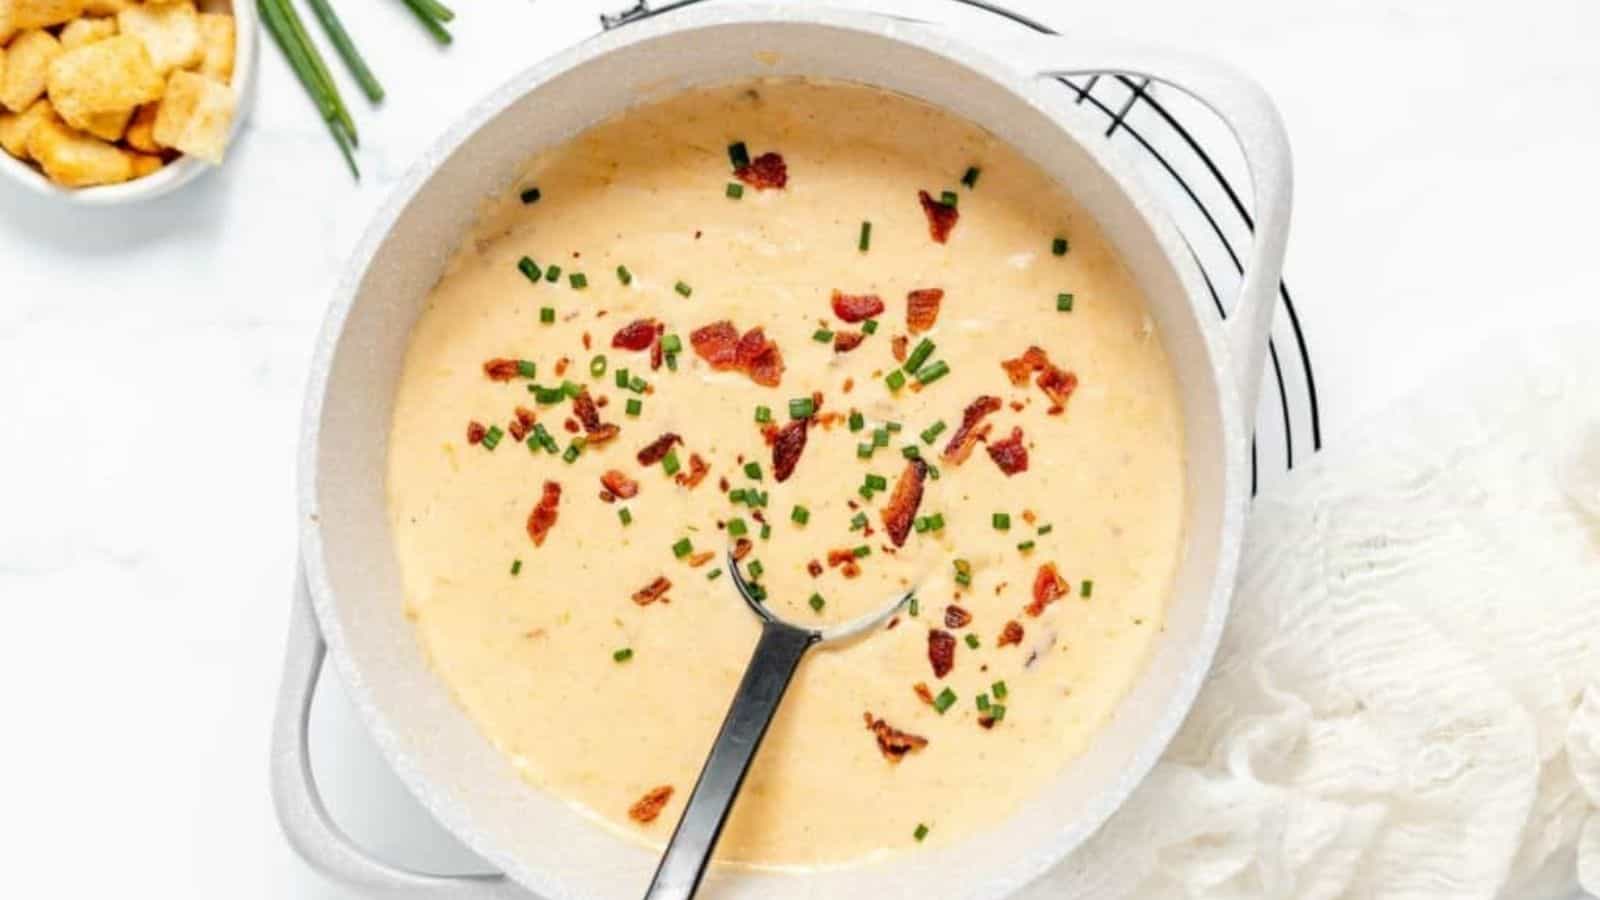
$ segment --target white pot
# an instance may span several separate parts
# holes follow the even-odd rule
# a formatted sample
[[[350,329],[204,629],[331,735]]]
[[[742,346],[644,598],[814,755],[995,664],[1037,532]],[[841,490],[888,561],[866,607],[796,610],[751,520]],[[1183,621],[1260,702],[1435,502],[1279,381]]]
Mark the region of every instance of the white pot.
[[[294,846],[327,874],[398,896],[487,897],[624,898],[642,895],[657,856],[526,783],[470,722],[427,666],[407,620],[385,506],[386,436],[409,333],[448,256],[470,227],[483,199],[504,191],[527,158],[663,89],[769,75],[803,75],[867,83],[918,97],[976,122],[1020,150],[1070,191],[1096,219],[1142,288],[1175,371],[1186,425],[1187,516],[1184,551],[1164,630],[1136,684],[1090,747],[1006,823],[942,850],[904,853],[880,862],[807,874],[715,869],[706,884],[707,897],[996,898],[1013,891],[1065,857],[1110,816],[1157,760],[1191,706],[1214,654],[1233,590],[1249,490],[1248,438],[1287,229],[1290,175],[1286,141],[1276,113],[1258,89],[1226,68],[1179,54],[1044,36],[1008,39],[1002,57],[937,28],[875,15],[792,7],[697,7],[600,36],[520,75],[473,109],[415,168],[361,240],[337,292],[317,349],[304,418],[300,463],[300,532],[304,572],[275,737],[272,783],[280,817]],[[1158,205],[1096,137],[1096,128],[1046,76],[1090,72],[1143,74],[1188,89],[1220,113],[1243,143],[1255,191],[1255,239],[1238,308],[1220,325],[1206,313],[1210,301],[1189,251]],[[506,874],[503,878],[455,879],[406,873],[366,857],[331,824],[309,778],[304,724],[324,641],[359,711],[401,779],[444,826]]]

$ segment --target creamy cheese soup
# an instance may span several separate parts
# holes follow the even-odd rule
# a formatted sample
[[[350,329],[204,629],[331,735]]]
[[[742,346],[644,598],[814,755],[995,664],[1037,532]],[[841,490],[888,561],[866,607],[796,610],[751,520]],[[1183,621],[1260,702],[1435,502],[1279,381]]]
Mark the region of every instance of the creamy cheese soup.
[[[841,84],[778,79],[678,93],[596,126],[534,160],[510,195],[492,204],[431,295],[410,342],[390,435],[387,487],[407,611],[430,663],[474,722],[530,782],[645,843],[664,844],[681,812],[757,637],[758,625],[723,571],[733,545],[776,609],[796,622],[833,622],[865,612],[919,580],[917,604],[862,640],[806,658],[756,760],[717,852],[722,861],[770,866],[830,866],[952,841],[1004,818],[1080,753],[1131,685],[1159,634],[1181,540],[1184,442],[1172,371],[1134,281],[1080,206],[1024,157],[974,125],[907,97]]]

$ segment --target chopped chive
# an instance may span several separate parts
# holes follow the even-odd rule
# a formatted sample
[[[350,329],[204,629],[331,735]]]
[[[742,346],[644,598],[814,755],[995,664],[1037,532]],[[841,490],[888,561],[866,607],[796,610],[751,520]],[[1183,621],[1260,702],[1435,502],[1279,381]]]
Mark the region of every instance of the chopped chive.
[[[662,459],[662,465],[666,475],[673,476],[677,474],[680,468],[680,463],[674,451],[669,451]]]
[[[975,634],[969,633],[965,637],[965,642],[970,649],[978,649],[980,645],[980,640]]]
[[[948,374],[950,370],[948,364],[943,360],[937,360],[916,373],[915,377],[920,384],[925,385],[933,383]]]
[[[772,414],[770,408],[764,405],[758,405],[755,409],[755,413],[754,418],[757,423],[769,423],[772,419]]]
[[[1068,252],[1069,246],[1068,241],[1065,237],[1057,236],[1052,243],[1052,253],[1056,256],[1063,256]]]
[[[632,658],[634,651],[630,648],[621,648],[613,652],[613,658],[615,662],[620,663],[626,662]]]
[[[584,389],[575,382],[570,380],[564,379],[560,386],[561,393],[568,398],[576,398]]]
[[[750,580],[759,580],[764,572],[764,568],[759,560],[753,559],[747,566]]]
[[[540,189],[536,187],[531,187],[523,190],[520,194],[521,202],[526,205],[530,205],[539,201],[542,195]]]
[[[801,525],[806,524],[809,520],[809,510],[805,507],[801,505],[795,505],[792,510],[790,518],[794,522]]]
[[[887,479],[883,476],[871,473],[865,475],[864,484],[868,487],[876,491],[887,490]]]
[[[994,682],[991,686],[991,692],[997,700],[1004,700],[1007,696],[1007,687],[1005,682],[1002,680]]]
[[[678,353],[669,353],[665,355],[665,360],[669,371],[676,372],[678,369]]]
[[[875,445],[869,442],[865,442],[857,444],[857,457],[864,459],[871,457],[875,449]]]
[[[692,287],[683,281],[680,280],[675,283],[674,290],[683,297],[687,298],[692,295]]]
[[[926,533],[931,527],[928,517],[916,517],[913,523],[914,530],[918,533]]]
[[[815,342],[827,344],[832,342],[834,338],[834,332],[824,328],[820,328],[813,333],[812,337]]]
[[[1070,293],[1061,293],[1057,295],[1056,310],[1064,312],[1069,312],[1073,310],[1074,295]]]
[[[558,452],[558,448],[554,438],[541,423],[535,423],[529,445],[531,450],[535,441],[548,452],[553,453]]]
[[[541,270],[537,263],[529,257],[523,256],[517,264],[519,271],[531,282],[537,284],[541,279]]]
[[[759,481],[762,477],[762,471],[759,463],[752,461],[744,465],[743,470],[747,477]]]
[[[522,561],[519,559],[514,559],[510,569],[510,574],[514,576],[519,575],[522,567]]]
[[[851,520],[851,526],[850,530],[854,531],[864,529],[869,522],[869,518],[865,512],[858,512]]]
[[[858,411],[852,410],[848,418],[848,427],[851,432],[860,432],[864,427],[865,423],[864,416]]]
[[[884,426],[890,433],[899,433],[903,428],[902,423],[895,421],[887,421]]]
[[[975,166],[969,166],[966,170],[960,182],[969,189],[975,188],[981,170]]]
[[[1017,549],[1020,551],[1025,553],[1030,552],[1035,548],[1035,540],[1029,539],[1017,544]]]
[[[810,607],[815,611],[820,613],[824,608],[826,601],[819,593],[813,593],[808,600]]]
[[[913,833],[914,839],[919,842],[923,841],[929,832],[928,826],[919,823]]]
[[[733,169],[737,170],[749,165],[750,161],[748,150],[744,142],[741,141],[728,145],[728,153]]]
[[[672,545],[672,551],[675,557],[680,559],[689,555],[693,550],[693,545],[689,538],[685,537],[680,539]]]
[[[682,351],[682,344],[681,337],[676,334],[666,334],[661,341],[661,346],[664,353],[669,354],[676,354]]]
[[[537,369],[535,363],[529,360],[519,360],[517,364],[518,376],[531,379],[536,376]]]
[[[730,491],[728,495],[730,502],[735,503],[741,503],[745,502],[746,492],[743,488],[738,488]]]
[[[562,455],[563,461],[569,464],[574,463],[582,453],[582,445],[575,441],[566,448]]]
[[[908,357],[902,367],[903,371],[907,373],[915,373],[935,350],[935,343],[925,338],[920,340]]]
[[[756,583],[751,583],[748,587],[751,598],[757,602],[761,602],[765,601],[767,594],[766,590],[760,585]]]
[[[618,509],[618,516],[623,526],[631,525],[632,520],[632,515],[630,510],[626,506]]]
[[[725,188],[725,196],[731,199],[740,199],[744,192],[744,188],[742,184],[735,182],[728,182]]]
[[[629,369],[625,368],[620,368],[615,371],[614,382],[617,387],[625,389],[629,387],[630,379]]]
[[[630,377],[628,384],[628,389],[634,393],[641,394],[646,390],[648,384],[644,378],[638,375],[634,375]]]
[[[636,417],[640,415],[642,411],[642,401],[637,398],[627,398],[625,405],[625,414],[632,417]]]
[[[559,280],[562,270],[560,266],[556,265],[552,265],[547,268],[545,277],[547,282],[556,282]]]
[[[872,227],[872,222],[863,220],[860,227],[858,242],[858,248],[860,252],[867,252],[870,246]]]
[[[737,537],[746,535],[748,530],[746,522],[741,518],[736,517],[728,521],[727,526],[727,530],[730,536]]]
[[[559,387],[555,388],[550,388],[534,385],[534,393],[536,402],[542,405],[548,405],[558,403],[565,399],[565,396]]]
[[[633,277],[631,273],[625,265],[618,265],[615,270],[618,280],[625,286],[630,285]]]
[[[1089,598],[1092,594],[1094,582],[1091,580],[1084,580],[1081,585],[1080,596],[1084,598]]]
[[[862,329],[864,333],[870,335],[875,333],[878,328],[878,323],[876,319],[868,319],[862,323]]]
[[[902,456],[908,459],[916,459],[920,458],[920,449],[914,444],[906,444],[901,449]]]
[[[945,521],[942,513],[934,513],[929,519],[930,530],[937,532],[942,530],[945,526]]]
[[[497,425],[492,425],[487,431],[481,441],[482,445],[488,450],[494,450],[502,438],[504,434],[503,430]]]
[[[544,307],[540,309],[539,317],[541,323],[546,324],[554,323],[556,316],[556,312],[554,308],[550,307]]]
[[[929,426],[919,434],[923,443],[931,445],[946,428],[946,423],[940,420]]]
[[[905,381],[905,377],[902,371],[895,369],[885,378],[885,382],[891,391],[897,391],[904,387]]]
[[[873,430],[872,437],[872,442],[875,447],[886,447],[889,442],[889,432],[887,428],[879,428]]]
[[[600,354],[593,357],[589,364],[589,370],[592,377],[601,377],[606,373],[608,366],[608,359],[604,354]]]
[[[852,554],[857,558],[863,558],[871,554],[871,550],[870,546],[863,544],[852,549]]]
[[[1006,708],[1004,705],[996,704],[992,704],[989,713],[990,717],[993,722],[999,722],[1003,720],[1005,716]]]
[[[942,715],[956,702],[957,698],[956,694],[949,687],[945,687],[935,699],[933,704],[935,711]]]
[[[1010,517],[1008,513],[1000,512],[992,514],[992,525],[994,529],[1002,531],[1009,530],[1010,526]]]
[[[958,584],[964,586],[970,586],[972,577],[970,562],[964,559],[956,559],[954,562],[954,581]]]
[[[987,711],[990,707],[990,702],[987,693],[979,693],[975,699],[976,707],[979,711]]]
[[[809,397],[791,399],[788,404],[790,419],[799,420],[809,418],[815,411],[815,404],[813,399]]]
[[[572,288],[578,290],[582,290],[586,288],[588,284],[586,274],[579,272],[574,272],[569,277],[569,283]]]
[[[759,533],[760,539],[765,540],[771,539],[770,538],[772,531],[771,525],[767,523],[763,523]]]
[[[870,501],[874,495],[874,490],[869,486],[863,485],[857,488],[858,494],[864,499]]]
[[[909,616],[918,617],[920,609],[918,597],[914,595],[909,598],[907,607]]]
[[[947,207],[955,207],[958,203],[958,195],[952,191],[941,191],[940,203]]]
[[[707,573],[706,579],[709,581],[714,580],[721,576],[722,572],[722,568],[716,568]]]
[[[1053,524],[1048,523],[1038,527],[1037,532],[1040,535],[1045,535],[1051,533],[1053,530]]]

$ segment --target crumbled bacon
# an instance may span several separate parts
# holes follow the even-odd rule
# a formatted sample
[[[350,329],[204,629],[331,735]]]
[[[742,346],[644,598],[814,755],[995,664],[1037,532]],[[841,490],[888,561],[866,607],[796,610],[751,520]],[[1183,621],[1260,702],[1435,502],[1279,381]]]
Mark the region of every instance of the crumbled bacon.
[[[582,389],[572,398],[574,413],[586,431],[592,432],[601,426],[600,416],[592,398],[586,389]]]
[[[709,472],[709,464],[696,453],[691,453],[689,459],[689,467],[687,472],[679,472],[675,477],[676,483],[691,489],[697,486]]]
[[[665,576],[658,576],[643,588],[637,591],[632,595],[632,599],[637,605],[646,606],[658,601],[665,601],[666,592],[671,589],[672,583]]]
[[[1024,637],[1024,630],[1022,625],[1013,619],[1005,623],[997,642],[997,647],[1004,647],[1010,645],[1020,645]]]
[[[1036,523],[1037,519],[1036,513],[1031,509],[1024,509],[1021,514],[1023,521],[1031,525]]]
[[[784,482],[791,476],[805,447],[807,439],[807,419],[793,420],[779,429],[772,443],[772,462],[774,479],[778,482]]]
[[[956,647],[956,638],[946,631],[935,629],[929,631],[928,640],[928,655],[935,677],[942,679],[952,670]]]
[[[690,337],[691,345],[697,354],[715,369],[722,370],[736,367],[737,347],[740,337],[738,330],[730,321],[721,320],[692,331]]]
[[[990,714],[980,715],[977,721],[980,726],[987,730],[993,728],[996,723],[996,719]]]
[[[1053,415],[1059,414],[1064,410],[1067,400],[1078,385],[1078,379],[1075,374],[1051,365],[1041,372],[1036,380],[1036,384],[1051,400],[1052,404],[1047,413]]]
[[[586,443],[590,446],[598,446],[608,442],[620,434],[620,427],[614,424],[603,424],[586,434]]]
[[[919,190],[918,197],[929,224],[930,237],[935,241],[942,244],[947,242],[949,235],[959,219],[959,212],[955,206],[945,204],[935,199],[926,190]]]
[[[693,568],[701,567],[715,557],[715,551],[707,550],[690,555],[686,560],[689,566]]]
[[[934,696],[931,690],[925,682],[917,682],[913,687],[913,691],[919,699],[930,706],[934,704]]]
[[[1022,386],[1026,385],[1032,373],[1043,369],[1049,365],[1048,355],[1042,349],[1036,346],[1029,346],[1022,355],[1017,358],[1002,361],[1001,364],[1012,384],[1016,386]]]
[[[767,152],[756,157],[747,164],[736,169],[734,174],[742,181],[758,190],[773,189],[783,189],[787,182],[787,168],[783,156],[775,152]]]
[[[588,331],[584,331],[581,336],[581,341],[585,350],[591,349],[592,343],[592,339],[590,334]]]
[[[767,339],[761,327],[752,328],[741,336],[735,326],[729,321],[722,320],[695,330],[690,336],[692,346],[697,354],[716,370],[736,370],[744,372],[755,382],[764,386],[778,386],[784,367],[781,353],[776,343]]]
[[[530,430],[536,421],[536,414],[531,410],[522,406],[517,406],[514,410],[515,417],[519,424],[526,430]]]
[[[612,338],[611,346],[616,349],[638,351],[648,349],[655,340],[657,332],[657,322],[652,318],[636,319],[619,329]]]
[[[904,335],[896,335],[891,338],[891,351],[893,356],[897,362],[903,362],[907,359],[909,339]]]
[[[747,538],[741,537],[736,540],[733,549],[732,554],[734,561],[742,561],[750,552],[753,548],[753,542]]]
[[[817,577],[821,575],[824,570],[821,562],[814,559],[807,562],[807,573],[813,577]]]
[[[475,445],[481,443],[487,433],[486,427],[478,421],[469,421],[467,428],[467,440],[470,445]]]
[[[944,293],[942,289],[932,288],[913,290],[907,294],[907,312],[906,317],[908,330],[913,334],[922,333],[932,328],[937,319]]]
[[[951,604],[946,607],[944,621],[947,628],[958,629],[967,626],[972,620],[972,615],[959,605]]]
[[[665,457],[675,444],[682,444],[682,438],[675,433],[667,432],[645,447],[638,451],[636,458],[641,466],[650,466],[655,464]]]
[[[829,567],[836,567],[853,562],[855,558],[853,550],[849,548],[842,548],[828,550],[827,561]]]
[[[571,417],[567,417],[563,422],[563,426],[566,431],[570,433],[575,433],[582,429],[577,421]]]
[[[647,824],[654,821],[671,798],[674,792],[674,787],[663,785],[655,788],[643,795],[629,810],[628,814],[631,819],[641,824]]]
[[[866,339],[862,332],[840,331],[835,334],[833,348],[836,353],[846,353],[856,348]]]
[[[848,295],[836,289],[831,293],[831,306],[836,316],[847,323],[857,323],[881,314],[885,307],[881,299],[876,295],[871,294],[859,295]]]
[[[965,461],[978,441],[988,433],[989,425],[979,425],[987,415],[1000,409],[1001,401],[996,397],[983,395],[968,405],[963,412],[962,422],[948,442],[943,452],[943,456],[948,462],[957,463]]]
[[[1028,469],[1028,451],[1023,442],[1023,433],[1021,428],[1013,427],[1010,436],[1003,440],[989,443],[986,448],[990,457],[1005,475],[1010,476]]]
[[[658,336],[650,346],[650,367],[652,371],[659,370],[664,358],[664,354],[662,342]]]
[[[493,380],[500,381],[508,381],[517,376],[519,371],[519,361],[515,359],[495,358],[487,361],[483,364],[483,369],[486,375]]]
[[[890,726],[881,718],[874,718],[871,712],[865,713],[866,728],[874,733],[880,751],[886,759],[892,763],[898,763],[907,753],[921,749],[929,743],[926,738],[896,729]]]
[[[637,495],[639,486],[637,482],[619,470],[611,469],[601,475],[600,479],[605,489],[617,498],[630,499]]]
[[[561,495],[561,485],[552,481],[545,481],[542,486],[541,498],[530,513],[525,527],[535,546],[542,546],[547,534],[558,518],[558,507]]]
[[[529,429],[519,420],[514,418],[508,424],[508,432],[513,440],[517,442],[523,441],[527,435]]]
[[[1042,614],[1046,606],[1068,593],[1068,584],[1059,574],[1053,562],[1040,565],[1033,584],[1032,591],[1033,600],[1024,608],[1028,615],[1036,617]]]
[[[897,547],[903,546],[913,525],[915,516],[922,500],[924,483],[928,468],[926,463],[919,458],[910,459],[898,480],[887,504],[881,512],[881,518],[892,543]]]
[[[559,376],[564,375],[570,365],[570,357],[562,356],[556,362],[554,368],[555,375]]]

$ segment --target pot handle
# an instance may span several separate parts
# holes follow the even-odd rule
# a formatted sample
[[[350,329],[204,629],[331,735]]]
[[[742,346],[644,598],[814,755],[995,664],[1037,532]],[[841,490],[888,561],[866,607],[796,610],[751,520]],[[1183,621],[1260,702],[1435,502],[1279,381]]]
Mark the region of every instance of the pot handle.
[[[284,673],[273,726],[270,769],[271,792],[278,817],[289,843],[307,863],[326,876],[385,896],[435,900],[531,900],[531,895],[500,874],[456,876],[420,874],[389,865],[363,851],[332,820],[320,796],[311,770],[308,741],[309,713],[327,648],[317,624],[303,572],[297,574]]]
[[[1230,362],[1246,421],[1253,421],[1264,369],[1267,339],[1279,289],[1292,201],[1292,164],[1287,135],[1276,107],[1259,84],[1226,64],[1185,52],[1113,41],[1083,40],[1068,36],[1028,35],[1006,41],[1005,57],[1040,78],[1109,73],[1147,77],[1182,90],[1208,106],[1224,120],[1243,150],[1254,194],[1254,236],[1238,300],[1225,333]]]

